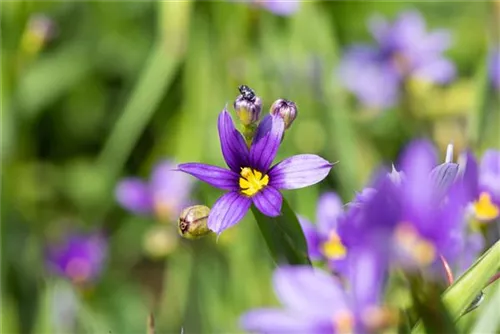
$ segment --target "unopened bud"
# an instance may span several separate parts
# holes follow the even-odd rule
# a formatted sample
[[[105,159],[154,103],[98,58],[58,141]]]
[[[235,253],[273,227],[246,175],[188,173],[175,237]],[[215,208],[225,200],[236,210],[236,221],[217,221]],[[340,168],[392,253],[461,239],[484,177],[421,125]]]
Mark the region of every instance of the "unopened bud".
[[[254,124],[259,120],[262,107],[262,102],[260,98],[256,96],[254,91],[249,87],[245,85],[241,85],[239,88],[240,94],[236,99],[234,103],[234,108],[240,120],[243,125],[248,126]]]
[[[207,227],[208,217],[210,210],[207,206],[201,205],[195,205],[184,209],[181,213],[178,222],[178,230],[180,235],[185,238],[190,239],[197,239],[208,235],[213,232]]]
[[[296,118],[298,113],[297,107],[295,103],[291,101],[283,99],[278,99],[272,104],[270,111],[271,115],[276,116],[280,116],[284,121],[285,129],[288,129]]]

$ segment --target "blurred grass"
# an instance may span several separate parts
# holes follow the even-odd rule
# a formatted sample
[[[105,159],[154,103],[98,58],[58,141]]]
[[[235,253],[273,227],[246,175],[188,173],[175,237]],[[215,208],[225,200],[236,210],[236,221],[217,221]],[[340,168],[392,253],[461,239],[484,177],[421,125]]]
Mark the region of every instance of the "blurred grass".
[[[155,223],[153,218],[133,218],[115,205],[113,186],[121,175],[148,175],[154,162],[165,157],[223,165],[216,128],[217,115],[226,103],[230,108],[239,84],[249,84],[263,98],[265,112],[276,98],[290,98],[299,105],[299,118],[287,134],[277,159],[300,153],[318,153],[333,161],[339,161],[326,181],[315,187],[284,194],[295,210],[313,220],[319,192],[334,189],[347,201],[364,185],[377,163],[394,160],[404,143],[410,140],[412,125],[399,118],[394,110],[380,116],[364,114],[351,96],[341,89],[334,73],[344,45],[369,39],[365,22],[374,11],[393,17],[404,8],[419,8],[433,27],[452,28],[456,37],[450,56],[456,62],[467,91],[473,98],[443,111],[443,100],[457,101],[454,85],[426,92],[424,104],[415,106],[432,125],[451,120],[458,141],[478,149],[500,146],[498,95],[488,88],[485,63],[489,30],[495,26],[491,2],[474,3],[321,2],[303,3],[299,12],[290,17],[279,17],[257,6],[224,2],[71,2],[2,1],[1,21],[2,53],[1,93],[2,173],[2,325],[11,332],[56,333],[48,299],[57,282],[42,269],[44,242],[67,226],[104,227],[111,236],[111,256],[103,278],[89,291],[76,290],[81,299],[78,333],[143,331],[147,312],[155,310],[158,332],[206,333],[238,331],[237,319],[246,309],[276,303],[270,288],[272,261],[251,214],[216,243],[213,239],[183,243],[165,260],[149,260],[141,246],[144,233]],[[37,54],[28,54],[21,42],[31,15],[41,12],[53,20],[58,30]],[[221,192],[199,184],[196,193],[199,202],[212,205]],[[436,126],[436,137],[450,138],[448,133]],[[467,132],[455,124],[465,123]]]

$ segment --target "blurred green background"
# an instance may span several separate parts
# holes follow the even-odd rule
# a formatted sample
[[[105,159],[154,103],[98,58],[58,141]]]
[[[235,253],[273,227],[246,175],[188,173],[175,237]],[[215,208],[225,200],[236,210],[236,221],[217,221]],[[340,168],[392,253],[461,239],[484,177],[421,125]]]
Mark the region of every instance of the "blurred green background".
[[[145,235],[160,224],[176,224],[132,215],[117,206],[113,190],[119,178],[133,174],[147,178],[154,164],[164,158],[172,158],[179,162],[200,161],[223,166],[216,126],[217,115],[226,104],[232,105],[239,84],[249,84],[263,100],[265,112],[276,98],[289,98],[297,103],[300,115],[288,132],[277,159],[300,153],[318,153],[332,161],[339,161],[326,181],[317,186],[284,194],[298,213],[313,219],[319,192],[335,189],[347,202],[363,186],[378,163],[393,161],[406,142],[417,136],[431,136],[442,151],[452,141],[459,151],[469,146],[480,152],[487,147],[500,147],[498,97],[488,83],[486,55],[499,36],[500,3],[490,2],[303,2],[298,12],[288,17],[277,16],[255,4],[225,1],[115,2],[66,2],[16,1],[1,3],[2,77],[1,103],[2,215],[2,333],[145,333],[147,313],[154,311],[158,333],[205,333],[238,332],[238,317],[249,308],[276,303],[269,283],[273,264],[251,214],[238,226],[224,233],[218,241],[211,237],[197,241],[180,240],[175,250],[163,258],[153,257],[144,249]],[[430,28],[441,27],[451,30],[455,42],[447,54],[458,67],[458,78],[447,87],[412,85],[404,104],[379,114],[360,108],[354,98],[339,86],[334,71],[344,48],[354,42],[372,42],[365,23],[374,12],[393,18],[402,10],[412,8],[422,12]],[[101,228],[109,235],[109,257],[100,279],[88,287],[75,287],[45,270],[44,245],[66,227]],[[194,194],[195,202],[212,206],[221,192],[199,183]],[[28,23],[39,13],[52,21],[51,33],[45,35]],[[77,306],[75,323],[66,328],[61,319],[66,303]]]

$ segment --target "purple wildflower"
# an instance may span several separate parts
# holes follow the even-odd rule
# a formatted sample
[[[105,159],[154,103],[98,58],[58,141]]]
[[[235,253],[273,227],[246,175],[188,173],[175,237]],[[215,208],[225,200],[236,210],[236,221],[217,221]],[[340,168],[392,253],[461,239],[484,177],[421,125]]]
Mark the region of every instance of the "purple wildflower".
[[[402,170],[396,183],[394,178],[384,172],[379,174],[371,186],[374,190],[365,202],[354,206],[347,211],[345,216],[339,223],[339,235],[349,251],[356,247],[360,248],[369,246],[404,264],[427,266],[435,262],[440,254],[448,259],[456,254],[454,244],[462,237],[463,224],[462,213],[463,193],[454,181],[459,166],[448,161],[436,167],[436,157],[432,146],[428,141],[419,140],[411,143],[405,151],[401,160]]]
[[[467,194],[467,201],[472,204],[472,210],[476,219],[487,222],[498,218],[500,214],[500,151],[492,150],[487,150],[484,154],[479,167],[472,153],[468,152],[466,155],[465,169],[463,177],[463,182],[465,186]]]
[[[299,10],[300,6],[300,0],[253,0],[273,13],[280,16],[289,16],[293,14]]]
[[[105,260],[107,256],[107,243],[105,239],[102,235],[97,233],[89,234],[82,234],[72,233],[63,240],[62,243],[50,245],[47,250],[46,255],[47,266],[50,270],[59,275],[70,279],[75,283],[81,284],[90,282],[98,278],[103,268]]]
[[[363,45],[356,45],[347,50],[340,64],[340,77],[345,87],[356,95],[363,105],[376,108],[386,108],[392,106],[397,102],[402,83],[410,77],[437,83],[446,83],[454,77],[455,73],[454,65],[441,55],[449,46],[451,41],[449,33],[443,30],[438,30],[430,33],[426,32],[424,19],[417,11],[403,12],[392,25],[382,18],[377,16],[370,21],[370,31],[376,41],[377,46]]]
[[[341,200],[337,194],[333,192],[329,192],[321,195],[318,202],[318,206],[316,216],[316,226],[303,217],[299,217],[300,222],[306,238],[307,242],[309,257],[313,260],[327,260],[329,264],[330,268],[338,272],[344,272],[347,251],[340,238],[337,231],[337,224],[339,216],[343,213],[343,205]]]
[[[175,171],[176,165],[171,161],[166,160],[160,163],[154,167],[149,183],[137,178],[125,178],[116,186],[116,197],[119,204],[126,209],[136,214],[151,214],[156,213],[159,217],[169,221],[175,221],[184,207],[189,204],[189,199],[193,184],[192,179],[185,175],[181,175]]]
[[[329,275],[323,271],[301,266],[277,268],[273,278],[274,291],[285,309],[273,308],[266,308],[253,310],[243,315],[240,323],[243,329],[251,332],[262,333],[309,333],[313,334],[330,333],[359,333],[371,330],[376,331],[394,322],[394,316],[386,309],[380,307],[380,299],[383,287],[383,277],[380,273],[382,268],[373,253],[367,252],[354,257],[355,261],[351,262],[350,291],[346,292],[338,278]]]
[[[312,185],[324,179],[332,168],[332,164],[317,155],[305,154],[290,157],[271,167],[284,133],[284,121],[279,117],[268,116],[260,123],[249,150],[243,137],[235,128],[230,114],[225,108],[220,114],[218,120],[218,128],[221,145],[221,149],[229,170],[220,167],[199,163],[187,163],[178,165],[178,169],[195,177],[217,188],[229,191],[217,200],[210,213],[208,220],[208,227],[218,234],[239,222],[245,215],[252,203],[264,214],[271,217],[280,215],[282,199],[279,189],[296,189]]]

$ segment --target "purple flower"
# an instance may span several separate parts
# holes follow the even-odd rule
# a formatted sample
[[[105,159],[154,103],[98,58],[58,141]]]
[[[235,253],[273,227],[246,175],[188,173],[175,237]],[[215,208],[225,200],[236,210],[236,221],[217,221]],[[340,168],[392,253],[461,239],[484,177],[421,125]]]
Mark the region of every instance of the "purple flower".
[[[253,0],[273,13],[280,16],[288,16],[293,14],[299,10],[300,6],[300,0]]]
[[[435,262],[441,254],[447,259],[456,255],[456,242],[462,237],[463,225],[463,192],[455,181],[455,177],[458,171],[458,165],[448,161],[436,167],[436,156],[431,144],[423,139],[411,142],[401,157],[402,170],[396,183],[392,172],[389,176],[386,172],[378,173],[371,187],[373,190],[364,202],[350,207],[339,223],[338,232],[350,253],[355,248],[371,247],[409,268],[415,266],[427,266]]]
[[[383,280],[384,276],[379,274],[384,270],[374,253],[369,252],[357,253],[350,266],[350,292],[346,292],[338,278],[332,277],[323,271],[301,266],[277,268],[273,278],[273,285],[277,296],[284,308],[266,308],[253,310],[242,316],[240,323],[243,329],[251,332],[262,333],[309,333],[313,334],[348,333],[361,333],[371,330],[375,331],[390,324],[394,319],[393,315],[386,309],[380,307],[380,299],[383,287]]]
[[[160,163],[154,167],[149,183],[137,178],[125,178],[117,185],[115,193],[118,203],[124,208],[136,214],[151,214],[156,213],[159,217],[169,221],[175,221],[184,207],[189,204],[189,199],[193,184],[192,179],[175,171],[176,165],[171,161],[166,160]]]
[[[496,89],[500,89],[500,51],[496,50],[491,53],[489,67],[489,71],[490,75],[493,85]]]
[[[450,162],[451,156],[447,153],[447,162],[436,167],[437,159],[432,144],[423,140],[418,140],[411,143],[404,152],[401,163],[404,174],[403,182],[396,190],[396,195],[401,204],[401,215],[398,219],[398,223],[394,233],[395,245],[404,258],[408,257],[418,264],[422,265],[431,264],[441,255],[448,259],[456,255],[453,251],[456,240],[461,238],[461,232],[463,228],[463,193],[454,181],[458,171],[458,165]]]
[[[221,145],[221,149],[229,170],[220,167],[199,163],[187,163],[178,165],[178,169],[191,175],[217,188],[228,191],[213,206],[208,219],[208,227],[218,234],[239,222],[245,215],[252,203],[264,214],[271,217],[280,216],[282,201],[282,196],[278,190],[283,189],[296,189],[312,185],[324,179],[332,168],[332,164],[317,155],[307,154],[292,156],[271,167],[283,136],[284,128],[284,121],[279,117],[267,116],[259,125],[249,150],[242,136],[235,128],[230,115],[225,108],[220,114],[218,120],[218,128]]]
[[[56,274],[70,279],[75,283],[81,284],[90,282],[98,278],[103,268],[105,260],[107,256],[107,241],[100,233],[86,234],[73,233],[66,236],[62,243],[50,245],[47,249],[46,254],[46,262],[49,269]]]
[[[500,214],[500,151],[492,150],[488,150],[484,153],[479,169],[476,160],[471,152],[467,152],[466,157],[465,169],[463,177],[463,181],[467,194],[467,201],[472,204],[472,210],[476,219],[487,222],[498,218]]]
[[[422,17],[417,11],[403,12],[391,26],[383,17],[376,16],[370,21],[369,28],[376,42],[376,46],[364,45],[356,45],[347,50],[340,64],[339,70],[340,78],[345,87],[357,96],[364,106],[378,108],[386,108],[394,105],[397,101],[403,81],[411,77],[437,83],[446,83],[454,77],[455,73],[454,65],[441,54],[449,47],[451,41],[449,33],[443,30],[438,30],[430,33],[426,32],[425,23]]]
[[[313,260],[327,260],[331,268],[338,272],[344,272],[345,263],[346,263],[347,250],[343,244],[340,236],[337,231],[337,222],[339,217],[343,212],[343,205],[341,200],[337,194],[333,192],[329,192],[321,195],[318,202],[318,206],[316,216],[317,225],[314,225],[306,219],[302,217],[299,218],[307,242],[309,257]]]

